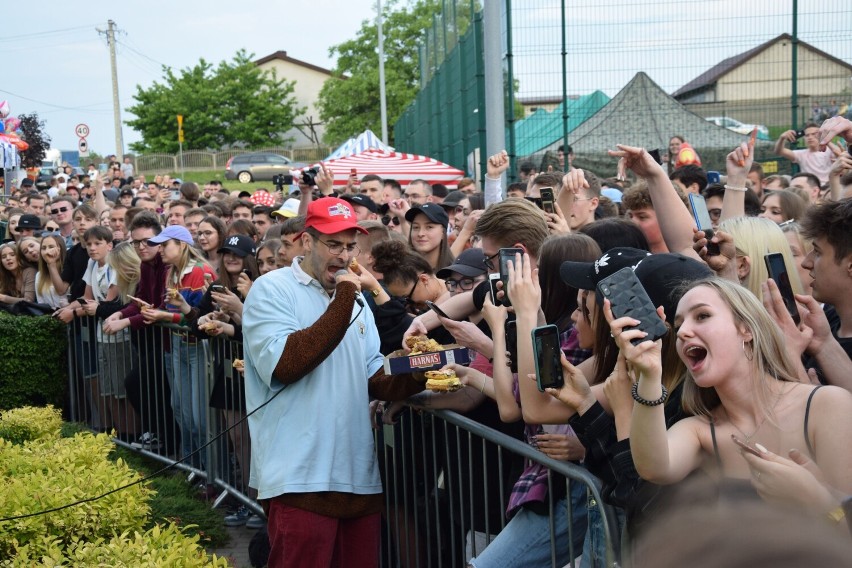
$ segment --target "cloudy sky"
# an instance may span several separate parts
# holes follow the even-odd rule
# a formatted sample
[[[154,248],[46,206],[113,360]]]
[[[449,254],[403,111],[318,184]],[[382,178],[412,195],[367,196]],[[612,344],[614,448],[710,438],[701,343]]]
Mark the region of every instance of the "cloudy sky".
[[[57,148],[76,149],[75,125],[83,122],[90,127],[89,146],[102,155],[114,151],[112,97],[108,46],[96,28],[105,29],[110,18],[119,26],[117,57],[121,108],[131,107],[137,84],[146,87],[162,77],[160,69],[163,64],[179,69],[194,65],[201,57],[215,64],[243,48],[259,58],[281,49],[298,59],[329,68],[334,65],[327,52],[330,46],[353,37],[364,19],[374,17],[374,0],[258,0],[226,1],[96,0],[80,3],[49,0],[38,5],[27,2],[5,2],[0,47],[4,69],[0,98],[10,101],[12,114],[38,112]],[[585,94],[600,88],[612,97],[638,71],[642,69],[670,93],[720,60],[746,50],[791,29],[791,0],[618,0],[569,0],[569,52],[575,56],[569,63],[569,94]],[[514,2],[516,68],[521,81],[521,96],[561,95],[559,0],[526,0]],[[801,38],[846,61],[852,63],[852,4],[847,0],[799,0]],[[125,147],[140,136],[125,125],[123,129]]]

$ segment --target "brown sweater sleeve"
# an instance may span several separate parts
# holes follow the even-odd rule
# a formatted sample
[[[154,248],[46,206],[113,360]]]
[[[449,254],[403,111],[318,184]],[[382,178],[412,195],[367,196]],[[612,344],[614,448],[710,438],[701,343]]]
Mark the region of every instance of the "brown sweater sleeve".
[[[404,400],[424,390],[426,381],[425,376],[421,373],[411,373],[396,375],[386,375],[383,369],[379,369],[368,381],[368,392],[371,397],[383,401],[393,401]]]
[[[281,356],[273,372],[273,376],[284,385],[294,383],[309,373],[328,357],[338,345],[347,331],[357,289],[355,283],[344,281],[337,284],[335,297],[324,314],[312,325],[289,335]]]

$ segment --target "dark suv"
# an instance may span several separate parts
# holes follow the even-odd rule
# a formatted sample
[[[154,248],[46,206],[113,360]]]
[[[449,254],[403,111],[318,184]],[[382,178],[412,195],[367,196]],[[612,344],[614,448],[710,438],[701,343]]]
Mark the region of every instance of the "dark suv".
[[[274,175],[289,173],[291,169],[299,169],[304,167],[308,164],[291,162],[288,158],[277,154],[262,152],[257,152],[238,155],[231,158],[226,165],[225,176],[226,180],[238,180],[242,183],[248,183],[254,181],[271,181]]]

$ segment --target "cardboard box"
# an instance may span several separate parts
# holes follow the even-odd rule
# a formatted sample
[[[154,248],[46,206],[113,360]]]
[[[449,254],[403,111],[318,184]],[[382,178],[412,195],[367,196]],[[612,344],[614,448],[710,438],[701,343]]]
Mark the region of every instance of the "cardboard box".
[[[467,366],[471,361],[471,354],[468,348],[455,344],[445,345],[445,350],[441,351],[419,353],[415,355],[408,355],[401,349],[393,352],[384,358],[384,370],[387,375],[399,374],[413,372],[421,372],[439,369],[449,364],[454,363]]]

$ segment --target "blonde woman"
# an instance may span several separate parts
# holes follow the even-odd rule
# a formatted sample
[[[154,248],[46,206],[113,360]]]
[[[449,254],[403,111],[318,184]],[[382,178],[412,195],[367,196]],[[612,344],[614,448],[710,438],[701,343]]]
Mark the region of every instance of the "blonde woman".
[[[721,222],[720,230],[731,235],[736,248],[736,272],[739,282],[754,294],[757,298],[762,299],[761,284],[770,277],[763,256],[772,253],[781,253],[789,270],[790,282],[794,293],[801,294],[803,289],[797,271],[793,270],[796,266],[788,241],[776,223],[768,219],[752,217],[738,217]]]
[[[162,322],[185,325],[190,322],[185,318],[199,305],[210,282],[216,279],[215,272],[195,247],[191,234],[184,226],[173,225],[166,228],[158,235],[148,241],[153,246],[160,246],[160,254],[163,261],[169,268],[166,277],[166,296],[158,309],[143,311],[143,317],[147,323]],[[188,457],[204,445],[207,435],[207,389],[203,345],[199,340],[183,331],[172,330],[170,336],[170,349],[165,355],[167,376],[171,389],[171,405],[180,426],[183,457]],[[189,464],[202,468],[205,462],[204,455],[195,454]]]
[[[36,302],[49,305],[55,309],[65,308],[69,303],[66,296],[58,293],[51,280],[50,269],[51,264],[60,266],[64,266],[66,254],[65,241],[59,234],[46,236],[42,238],[37,271],[35,278]]]
[[[642,478],[660,484],[675,484],[696,470],[702,470],[719,480],[749,481],[757,490],[761,488],[760,476],[750,477],[751,471],[733,437],[759,450],[783,454],[796,447],[808,454],[824,473],[825,483],[846,494],[852,493],[852,454],[847,443],[852,436],[852,394],[835,386],[818,387],[798,382],[796,371],[779,330],[759,300],[745,288],[716,277],[692,283],[678,304],[675,320],[678,353],[688,371],[683,393],[683,406],[692,415],[667,429],[662,406],[667,397],[661,383],[660,341],[634,344],[630,341],[644,337],[631,318],[614,319],[607,301],[605,309],[611,332],[638,379],[633,391],[635,403],[631,423],[631,446],[634,465]]]

